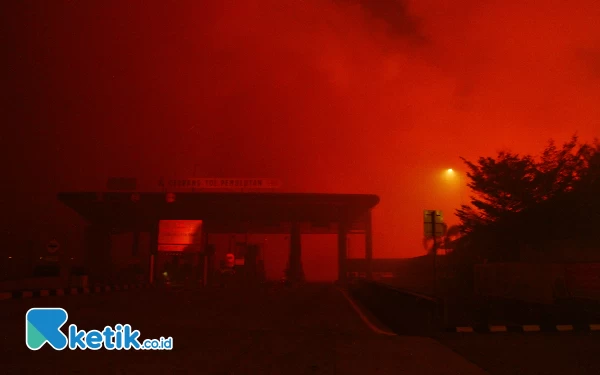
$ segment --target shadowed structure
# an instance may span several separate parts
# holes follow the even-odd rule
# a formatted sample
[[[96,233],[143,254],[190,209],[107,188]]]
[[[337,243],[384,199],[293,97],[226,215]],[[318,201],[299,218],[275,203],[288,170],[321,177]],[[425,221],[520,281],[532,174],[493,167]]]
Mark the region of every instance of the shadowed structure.
[[[290,245],[288,277],[293,281],[303,281],[300,233],[338,233],[338,281],[346,283],[347,233],[360,232],[365,234],[365,257],[369,265],[372,257],[371,209],[379,203],[379,197],[375,195],[341,194],[254,193],[148,193],[114,192],[97,193],[93,192],[58,193],[58,199],[88,221],[90,225],[87,232],[86,262],[92,279],[99,280],[103,278],[103,271],[111,266],[110,241],[105,240],[114,232],[132,232],[135,239],[140,232],[149,232],[151,240],[148,277],[151,282],[155,273],[153,258],[158,252],[158,224],[160,220],[202,220],[204,241],[199,254],[210,258],[206,240],[209,233],[253,233],[276,234],[285,233],[290,235]],[[211,269],[205,269],[203,279],[209,277]],[[367,265],[367,277],[371,276]],[[134,240],[134,247],[139,242]]]

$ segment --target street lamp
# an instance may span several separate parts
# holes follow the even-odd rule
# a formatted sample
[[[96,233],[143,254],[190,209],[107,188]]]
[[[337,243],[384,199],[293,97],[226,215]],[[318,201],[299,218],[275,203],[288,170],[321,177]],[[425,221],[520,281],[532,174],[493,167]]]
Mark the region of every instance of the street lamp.
[[[452,168],[448,168],[446,171],[446,175],[448,179],[456,179],[458,183],[459,193],[460,197],[460,201],[461,207],[464,203],[463,194],[464,185],[463,187],[463,177],[461,173],[456,171]]]

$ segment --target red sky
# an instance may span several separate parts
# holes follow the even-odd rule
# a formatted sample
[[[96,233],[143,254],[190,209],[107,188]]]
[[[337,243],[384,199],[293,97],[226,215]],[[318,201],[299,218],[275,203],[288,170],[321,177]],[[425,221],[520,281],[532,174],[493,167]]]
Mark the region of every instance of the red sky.
[[[283,191],[380,194],[381,203],[375,212],[374,252],[376,257],[402,257],[422,254],[422,209],[443,209],[449,221],[462,196],[458,185],[445,180],[442,173],[447,167],[461,171],[460,155],[472,160],[507,148],[520,153],[539,153],[550,137],[563,143],[576,131],[585,142],[599,135],[600,104],[600,3],[595,0],[534,2],[464,1],[459,5],[442,0],[380,1],[376,10],[367,6],[375,2],[307,0],[301,1],[268,0],[257,2],[120,2],[24,2],[4,8],[4,44],[10,56],[4,63],[5,136],[1,137],[7,183],[2,189],[5,207],[16,215],[3,217],[4,239],[18,249],[24,238],[76,232],[78,227],[63,228],[69,213],[56,205],[55,194],[59,190],[104,189],[107,176],[135,176],[144,190],[154,189],[159,176],[190,177],[199,162],[199,175],[210,177],[278,177],[286,183]]]

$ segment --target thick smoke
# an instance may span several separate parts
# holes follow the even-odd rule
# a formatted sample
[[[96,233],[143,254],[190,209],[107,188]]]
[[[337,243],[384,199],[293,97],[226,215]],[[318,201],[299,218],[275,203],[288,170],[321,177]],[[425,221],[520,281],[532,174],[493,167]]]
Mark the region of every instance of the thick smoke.
[[[600,16],[600,6],[596,1],[498,2],[469,1],[458,4],[442,1],[284,1],[233,1],[173,3],[73,2],[12,6],[13,17],[8,24],[11,50],[7,80],[11,89],[9,121],[12,140],[5,148],[8,158],[20,160],[7,169],[21,206],[38,207],[39,214],[20,218],[20,223],[56,223],[50,201],[57,190],[102,189],[107,176],[137,176],[151,190],[160,176],[191,176],[195,168],[203,176],[269,176],[283,178],[287,191],[377,193],[383,199],[375,215],[377,257],[420,255],[423,208],[445,209],[447,219],[460,202],[459,188],[440,179],[440,172],[450,167],[460,170],[459,156],[470,158],[493,154],[502,147],[535,154],[551,136],[561,142],[577,131],[585,140],[597,135],[600,110],[600,36],[596,24]],[[12,223],[5,224],[12,236],[20,230]]]

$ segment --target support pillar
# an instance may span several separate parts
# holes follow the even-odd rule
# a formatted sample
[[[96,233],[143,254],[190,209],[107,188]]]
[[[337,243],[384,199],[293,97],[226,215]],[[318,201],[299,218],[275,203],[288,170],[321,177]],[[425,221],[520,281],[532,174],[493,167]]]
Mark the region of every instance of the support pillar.
[[[132,252],[132,256],[137,257],[139,253],[140,233],[141,232],[137,229],[136,228],[133,232],[133,237]]]
[[[367,280],[373,280],[372,269],[373,250],[372,247],[372,215],[370,209],[366,217],[365,240],[365,250],[366,268],[367,266],[366,274]]]
[[[345,218],[342,220],[340,220],[338,227],[338,282],[341,284],[346,284],[347,280],[347,261],[346,263],[347,255],[347,244],[348,224]]]
[[[208,282],[209,276],[209,272],[212,268],[209,268],[209,261],[212,260],[211,255],[213,251],[212,245],[209,249],[209,235],[205,225],[202,235],[202,251],[201,256],[202,261],[201,264],[202,268],[201,272],[202,286],[206,288],[209,284]]]
[[[156,274],[155,267],[156,258],[158,253],[158,244],[159,224],[157,220],[152,226],[150,232],[150,246],[149,257],[150,257],[148,273],[148,281],[151,285],[155,282],[155,278]]]
[[[304,281],[304,275],[301,258],[301,236],[299,223],[293,221],[291,228],[290,240],[289,267],[287,271],[287,277],[288,281],[293,282],[300,282]]]
[[[85,262],[88,273],[90,284],[106,283],[112,270],[110,232],[107,227],[97,224],[92,224],[85,229],[85,244],[86,251],[85,258]]]

